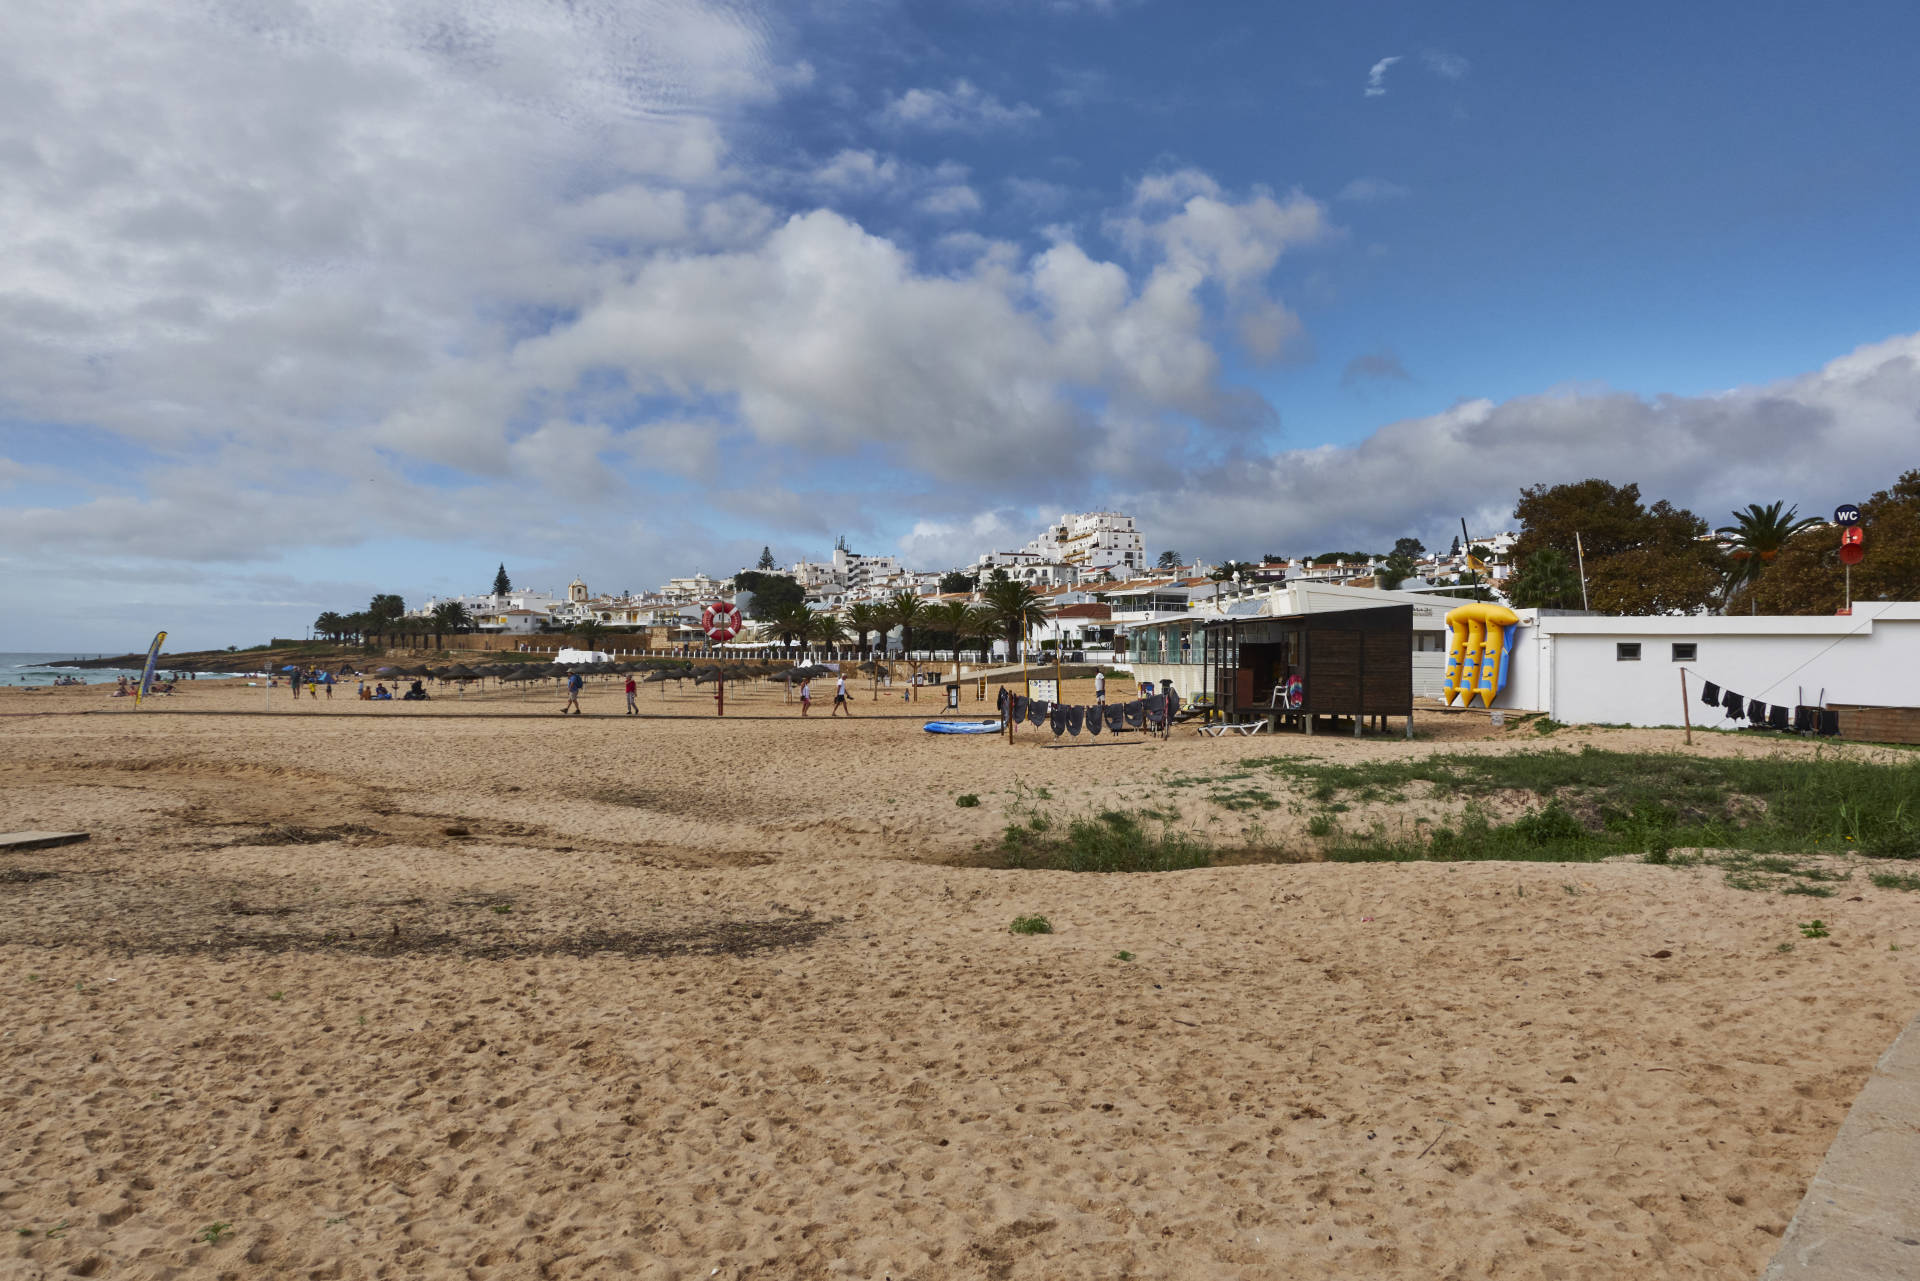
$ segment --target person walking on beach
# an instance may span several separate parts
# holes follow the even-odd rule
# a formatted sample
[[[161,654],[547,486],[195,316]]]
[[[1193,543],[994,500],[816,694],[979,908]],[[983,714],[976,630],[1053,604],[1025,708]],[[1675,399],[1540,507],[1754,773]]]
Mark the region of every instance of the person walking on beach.
[[[575,715],[582,714],[579,704],[579,697],[583,684],[583,677],[577,672],[570,674],[567,681],[568,699],[562,710],[562,714],[566,715],[570,709]]]
[[[809,716],[811,703],[811,676],[802,680],[799,691],[800,697],[801,715],[804,719]]]
[[[332,673],[328,672],[322,672],[322,683],[325,687],[326,697],[329,702],[332,696],[335,679]]]
[[[1096,671],[1094,679],[1094,700],[1097,705],[1104,705],[1106,696],[1106,681],[1104,671]]]
[[[851,719],[851,706],[844,674],[837,679],[833,707],[830,713],[830,718],[839,716],[843,713]]]
[[[634,677],[629,673],[625,683],[626,705],[626,715],[638,715],[637,702],[637,683]]]

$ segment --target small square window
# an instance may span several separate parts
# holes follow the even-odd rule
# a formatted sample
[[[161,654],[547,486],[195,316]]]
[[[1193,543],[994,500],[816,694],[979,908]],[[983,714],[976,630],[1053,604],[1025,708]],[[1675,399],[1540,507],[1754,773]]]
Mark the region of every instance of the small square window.
[[[1616,661],[1639,661],[1641,657],[1641,644],[1636,642],[1624,642],[1616,644]]]
[[[1692,662],[1697,660],[1697,643],[1673,643],[1672,648],[1672,662]]]

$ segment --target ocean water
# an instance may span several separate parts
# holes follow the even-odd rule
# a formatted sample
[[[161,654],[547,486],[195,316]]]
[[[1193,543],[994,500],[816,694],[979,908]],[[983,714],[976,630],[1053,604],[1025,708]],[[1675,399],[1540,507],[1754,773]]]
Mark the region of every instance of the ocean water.
[[[112,685],[123,675],[136,681],[140,675],[140,669],[103,668],[99,669],[77,669],[58,665],[76,658],[84,659],[104,656],[91,653],[38,653],[0,652],[0,686],[52,685],[62,676],[77,676],[83,683]],[[228,677],[233,673],[203,673],[197,673],[197,679],[220,679]],[[163,665],[161,671],[173,671]]]

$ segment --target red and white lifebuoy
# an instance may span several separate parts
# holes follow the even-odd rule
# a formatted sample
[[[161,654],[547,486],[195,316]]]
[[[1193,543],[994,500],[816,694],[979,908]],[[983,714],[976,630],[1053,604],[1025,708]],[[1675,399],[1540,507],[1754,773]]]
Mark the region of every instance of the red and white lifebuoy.
[[[742,627],[742,619],[739,609],[732,602],[716,601],[705,607],[702,617],[703,627],[709,639],[716,643],[725,643],[738,635]]]

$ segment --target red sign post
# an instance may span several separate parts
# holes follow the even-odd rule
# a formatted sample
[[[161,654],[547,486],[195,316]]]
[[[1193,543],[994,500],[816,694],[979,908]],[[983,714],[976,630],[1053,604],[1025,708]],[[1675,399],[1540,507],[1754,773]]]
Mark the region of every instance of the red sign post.
[[[735,604],[725,601],[714,601],[703,610],[702,623],[710,642],[717,646],[731,640],[741,631],[742,621],[740,611]],[[724,668],[716,681],[716,715],[724,716]]]

